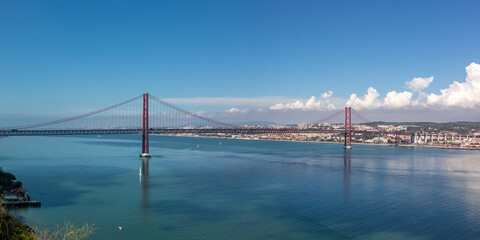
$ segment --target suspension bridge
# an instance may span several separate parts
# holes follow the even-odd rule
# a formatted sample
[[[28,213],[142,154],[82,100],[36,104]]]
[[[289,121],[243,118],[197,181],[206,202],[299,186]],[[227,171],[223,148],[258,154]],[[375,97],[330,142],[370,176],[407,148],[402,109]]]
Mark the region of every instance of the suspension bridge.
[[[203,134],[222,133],[229,134],[296,133],[329,133],[344,134],[344,147],[348,149],[351,147],[352,123],[352,114],[363,122],[371,122],[351,107],[347,107],[309,124],[313,125],[326,122],[331,119],[338,117],[343,113],[345,117],[344,128],[339,129],[272,127],[246,127],[223,122],[184,110],[150,94],[145,93],[138,96],[117,104],[95,111],[84,114],[62,119],[34,124],[16,126],[0,128],[0,136],[41,136],[64,135],[96,135],[119,134],[133,134],[142,136],[142,157],[149,157],[149,134]]]

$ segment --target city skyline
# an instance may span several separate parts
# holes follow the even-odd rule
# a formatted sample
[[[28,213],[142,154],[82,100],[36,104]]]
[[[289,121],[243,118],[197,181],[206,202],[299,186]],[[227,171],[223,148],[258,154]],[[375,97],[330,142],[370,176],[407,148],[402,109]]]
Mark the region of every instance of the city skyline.
[[[25,2],[17,3],[2,1],[0,5],[0,29],[4,36],[0,40],[0,75],[4,91],[0,97],[1,119],[31,118],[42,119],[47,116],[64,117],[83,113],[98,109],[144,92],[149,92],[189,111],[217,115],[244,121],[274,121],[280,123],[301,123],[300,119],[315,119],[347,105],[362,111],[372,120],[477,121],[480,115],[473,110],[480,105],[480,48],[477,44],[480,34],[474,27],[480,23],[478,15],[479,3],[466,1],[452,3],[446,2],[358,3],[353,1],[340,3],[271,1],[223,2],[219,1],[189,2],[148,2],[136,3],[107,1],[101,2],[51,2],[47,3]]]

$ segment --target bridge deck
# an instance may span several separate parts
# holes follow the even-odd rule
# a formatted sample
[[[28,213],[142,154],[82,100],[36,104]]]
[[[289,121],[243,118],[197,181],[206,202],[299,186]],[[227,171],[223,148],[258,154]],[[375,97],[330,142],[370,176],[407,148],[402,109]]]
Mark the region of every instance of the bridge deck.
[[[148,130],[150,134],[214,134],[218,133],[233,134],[277,134],[300,133],[336,133],[334,134],[344,133],[344,130],[307,129],[289,128],[201,128],[197,129],[169,128],[155,129],[153,128]],[[44,136],[67,135],[101,135],[124,134],[143,134],[143,129],[81,129],[59,130],[32,130],[14,129],[12,130],[0,130],[0,136]],[[378,133],[380,132],[364,131],[353,131],[351,132],[360,133]],[[397,135],[410,135],[410,132],[396,132]]]

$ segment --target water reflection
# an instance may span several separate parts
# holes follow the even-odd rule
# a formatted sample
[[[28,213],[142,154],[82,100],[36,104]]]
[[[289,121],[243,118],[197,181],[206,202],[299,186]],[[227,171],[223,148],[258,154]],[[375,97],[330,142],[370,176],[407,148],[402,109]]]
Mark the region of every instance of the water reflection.
[[[349,150],[345,150],[344,153],[344,169],[343,188],[344,198],[347,199],[350,197],[350,193],[351,177],[351,151]]]
[[[149,158],[142,158],[142,163],[140,175],[140,181],[142,192],[142,202],[141,207],[143,212],[144,212],[143,216],[147,216],[149,211]]]
[[[161,236],[166,239],[218,238],[243,239],[273,239],[282,236],[286,239],[393,239],[480,239],[480,151],[454,150],[442,150],[430,148],[399,148],[376,146],[359,146],[346,153],[337,144],[292,143],[261,141],[229,140],[230,146],[223,140],[222,151],[207,150],[213,140],[218,145],[218,139],[209,139],[154,136],[162,141],[162,154],[166,155],[160,165],[158,157],[152,158],[152,175],[149,174],[149,161],[136,157],[138,141],[136,136],[111,136],[111,145],[88,145],[89,151],[76,151],[77,157],[62,158],[73,150],[86,148],[76,138],[60,137],[29,137],[1,139],[0,154],[0,161],[5,169],[13,171],[31,192],[32,197],[44,201],[48,207],[18,213],[31,222],[54,226],[72,215],[74,221],[92,220],[98,227],[92,239],[157,239]],[[184,149],[201,144],[202,153]],[[143,171],[141,181],[137,182],[139,168]],[[115,230],[118,225],[125,226],[125,231]],[[112,147],[119,156],[112,158]],[[21,158],[15,158],[21,150],[23,154]],[[355,158],[355,169],[350,168]],[[340,165],[343,156],[344,168]]]
[[[142,175],[147,176],[149,175],[149,158],[142,158]]]

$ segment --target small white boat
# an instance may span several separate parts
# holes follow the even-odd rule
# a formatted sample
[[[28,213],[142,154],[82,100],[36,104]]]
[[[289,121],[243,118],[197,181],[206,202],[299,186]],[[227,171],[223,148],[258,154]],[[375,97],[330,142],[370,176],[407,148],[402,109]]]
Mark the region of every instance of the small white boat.
[[[97,138],[100,138],[101,136],[102,135],[97,135]]]
[[[142,176],[142,171],[140,166],[139,171],[139,176]]]

